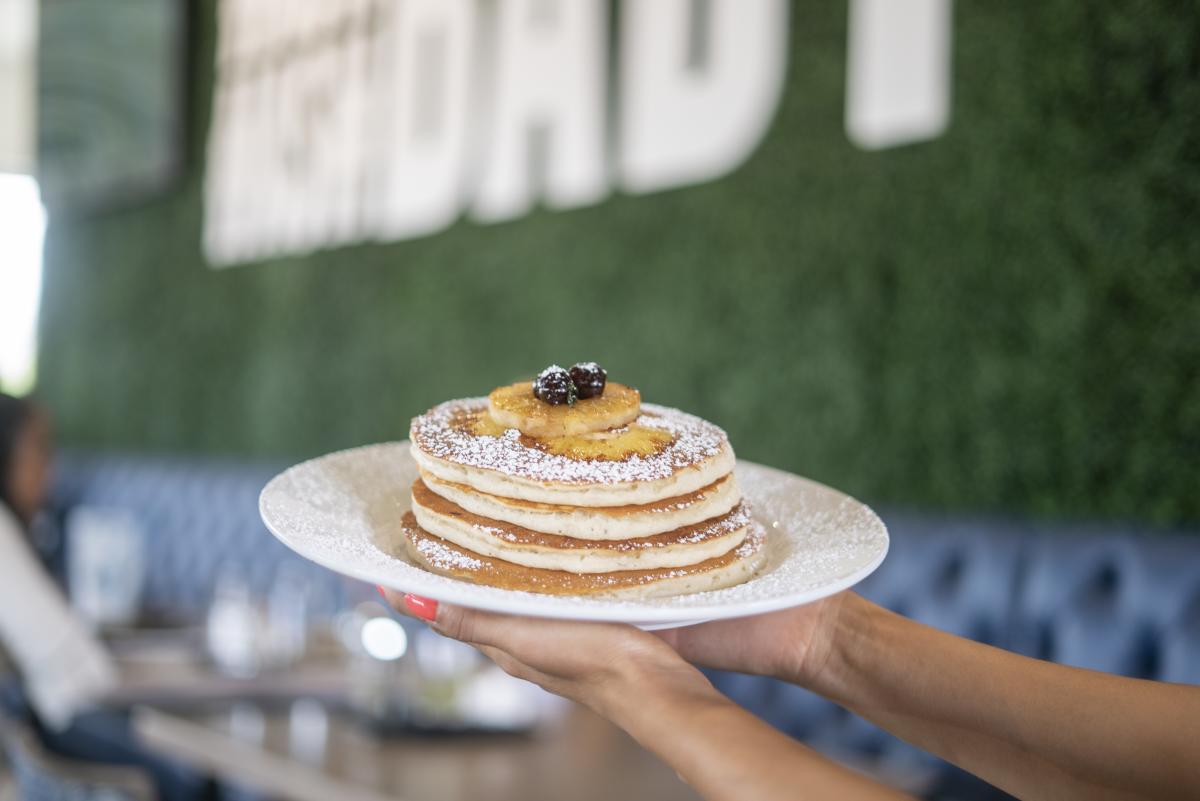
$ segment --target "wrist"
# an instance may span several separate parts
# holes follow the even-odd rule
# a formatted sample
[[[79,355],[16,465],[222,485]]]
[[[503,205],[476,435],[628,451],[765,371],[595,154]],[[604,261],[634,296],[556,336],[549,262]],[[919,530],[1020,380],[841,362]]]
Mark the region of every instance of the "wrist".
[[[589,704],[593,709],[639,739],[648,728],[677,716],[687,709],[700,705],[728,702],[698,669],[681,661],[671,665],[646,665],[632,664],[622,671],[620,678],[606,683],[595,695],[595,703]]]
[[[878,656],[867,653],[880,643],[879,631],[882,618],[890,614],[884,609],[854,593],[846,592],[838,596],[839,602],[833,610],[811,660],[807,662],[799,684],[829,699],[843,703],[848,700],[855,682],[854,675],[863,664],[878,661]]]
[[[869,632],[874,624],[873,615],[880,608],[854,593],[847,591],[819,601],[815,610],[802,607],[792,610],[793,619],[786,636],[787,641],[795,644],[773,675],[777,678],[828,696],[830,690],[838,684],[846,666],[854,663],[854,656],[870,639]]]

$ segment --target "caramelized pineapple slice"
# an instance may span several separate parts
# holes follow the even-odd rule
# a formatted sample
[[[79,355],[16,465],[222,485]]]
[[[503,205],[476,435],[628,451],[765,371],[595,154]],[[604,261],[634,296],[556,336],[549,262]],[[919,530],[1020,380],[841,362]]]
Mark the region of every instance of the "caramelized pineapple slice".
[[[539,439],[536,446],[543,450],[577,460],[594,460],[621,461],[632,456],[649,457],[661,452],[674,441],[673,435],[662,430],[634,424],[610,432]]]
[[[521,437],[526,444],[545,451],[577,460],[604,460],[619,461],[636,455],[644,458],[657,454],[672,444],[674,436],[668,432],[635,423],[627,426],[594,433],[545,438]],[[463,423],[476,436],[502,437],[507,428],[496,422],[487,412],[479,411],[471,414]]]
[[[635,389],[610,381],[601,396],[577,400],[572,404],[551,405],[534,396],[530,382],[520,382],[493,390],[489,396],[489,415],[496,424],[505,428],[514,428],[531,437],[540,438],[566,437],[606,431],[628,425],[640,415],[640,393]]]

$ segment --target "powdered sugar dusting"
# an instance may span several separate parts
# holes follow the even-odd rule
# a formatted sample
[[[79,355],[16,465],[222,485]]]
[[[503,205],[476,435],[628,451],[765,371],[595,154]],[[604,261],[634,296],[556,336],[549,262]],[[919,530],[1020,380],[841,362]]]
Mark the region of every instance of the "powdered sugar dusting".
[[[352,577],[448,602],[511,613],[564,618],[625,621],[648,626],[676,625],[707,619],[754,614],[813,601],[856,583],[880,564],[889,547],[886,527],[868,507],[833,489],[782,471],[742,461],[735,470],[744,495],[753,505],[753,517],[767,532],[765,564],[750,581],[724,589],[659,599],[617,600],[541,595],[478,585],[434,574],[411,563],[405,553],[400,519],[410,506],[409,487],[418,474],[407,443],[392,443],[339,452],[294,467],[274,479],[264,491],[259,505],[266,525],[279,539],[305,557]]]
[[[484,563],[456,548],[450,548],[437,539],[423,537],[415,541],[415,546],[429,562],[444,569],[455,570],[477,570],[483,567]]]
[[[725,432],[707,421],[674,409],[648,404],[642,404],[643,413],[636,422],[640,425],[668,432],[675,440],[661,452],[648,456],[635,455],[620,461],[575,459],[541,450],[524,443],[518,429],[507,429],[502,436],[477,435],[460,424],[464,417],[487,408],[486,397],[445,402],[413,420],[410,433],[413,444],[425,454],[465,467],[487,470],[540,482],[581,485],[610,485],[654,481],[670,477],[681,469],[697,466],[720,455],[729,446]]]
[[[743,541],[735,550],[735,555],[741,558],[745,558],[751,555],[763,545],[766,537],[766,531],[760,524],[754,522],[751,530],[747,536]]]

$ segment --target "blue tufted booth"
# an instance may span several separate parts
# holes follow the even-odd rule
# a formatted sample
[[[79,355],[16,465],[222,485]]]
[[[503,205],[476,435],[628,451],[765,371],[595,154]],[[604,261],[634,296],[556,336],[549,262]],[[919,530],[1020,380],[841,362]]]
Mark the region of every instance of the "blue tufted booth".
[[[280,568],[301,572],[337,601],[351,582],[306,561],[282,546],[265,529],[258,515],[258,497],[262,488],[284,465],[261,465],[188,459],[69,455],[60,458],[56,468],[55,507],[61,517],[77,504],[132,510],[141,524],[146,550],[147,575],[143,593],[143,607],[151,617],[194,622],[201,619],[210,601],[218,574],[226,565],[235,565],[256,593],[264,597]]]
[[[936,518],[898,513],[883,513],[892,534],[892,551],[882,567],[859,588],[866,596],[901,613],[950,632],[1040,658],[1122,674],[1200,684],[1200,536],[1151,534],[1130,528],[1026,525],[1001,520]],[[204,612],[219,567],[230,560],[242,563],[254,587],[263,593],[281,565],[297,565],[340,597],[352,584],[295,557],[266,533],[257,515],[257,493],[280,466],[161,459],[71,456],[60,464],[57,498],[61,507],[82,503],[131,508],[141,517],[147,538],[149,572],[145,603],[151,612],[194,620]],[[843,710],[799,688],[758,677],[713,673],[714,682],[726,693],[779,728],[839,757],[868,760],[882,772],[900,776],[934,776],[932,795],[944,798],[1003,798]]]

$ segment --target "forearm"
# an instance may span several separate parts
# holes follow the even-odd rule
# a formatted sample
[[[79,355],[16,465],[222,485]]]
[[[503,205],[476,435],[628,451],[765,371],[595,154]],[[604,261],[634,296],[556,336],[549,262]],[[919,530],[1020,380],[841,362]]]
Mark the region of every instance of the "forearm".
[[[641,744],[675,769],[681,777],[709,801],[730,801],[748,799],[802,801],[806,799],[839,799],[873,801],[907,797],[829,760],[784,735],[738,707],[704,681],[684,685],[656,683],[612,705],[605,712]]]
[[[1200,772],[1188,752],[1200,736],[1200,689],[1123,679],[1025,658],[924,627],[851,595],[839,611],[831,648],[823,664],[800,682],[894,733],[1023,798],[1116,798],[1150,794],[1160,797],[1192,795],[1200,785]]]

